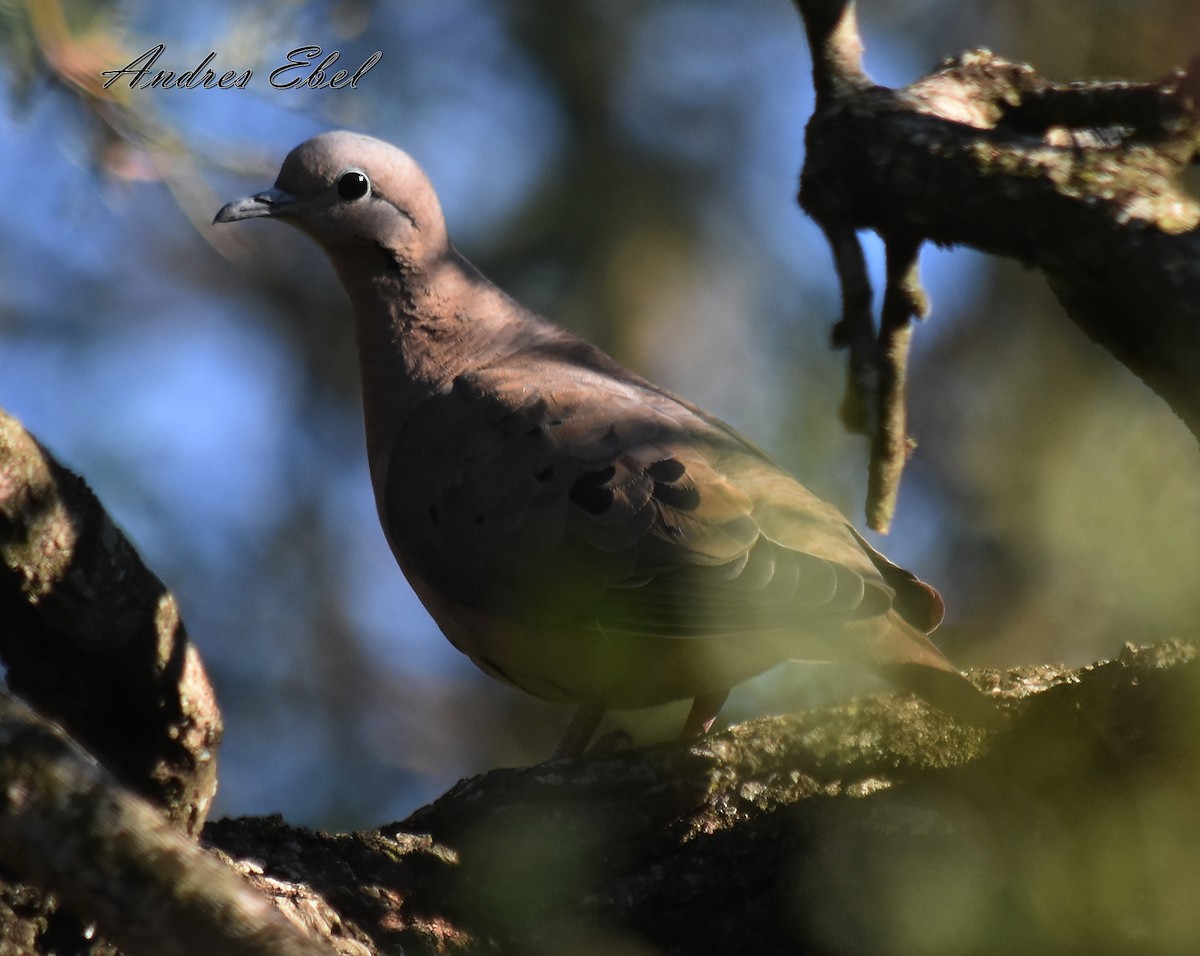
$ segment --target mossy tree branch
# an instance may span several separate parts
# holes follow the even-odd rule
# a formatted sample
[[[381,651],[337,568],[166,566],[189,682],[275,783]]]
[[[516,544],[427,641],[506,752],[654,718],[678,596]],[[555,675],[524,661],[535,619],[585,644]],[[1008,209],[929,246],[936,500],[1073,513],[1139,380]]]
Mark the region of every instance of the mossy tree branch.
[[[207,675],[180,619],[174,597],[145,565],[82,479],[62,467],[11,417],[0,410],[0,656],[6,665],[8,685],[49,719],[59,722],[126,784],[162,808],[163,813],[186,833],[195,834],[201,828],[217,786],[216,757],[223,725]]]
[[[1087,82],[1053,84],[1026,67],[981,50],[963,55],[901,90],[878,87],[865,76],[852,0],[796,0],[808,30],[818,102],[808,130],[799,201],[829,237],[843,290],[843,315],[834,328],[834,342],[850,351],[846,425],[873,438],[868,517],[873,527],[886,531],[909,442],[904,427],[904,354],[896,334],[908,324],[885,315],[877,326],[870,315],[871,292],[854,233],[871,228],[886,242],[889,262],[913,260],[913,268],[889,269],[883,312],[891,301],[923,301],[915,276],[915,254],[922,243],[963,244],[1041,269],[1072,321],[1158,392],[1200,440],[1200,205],[1181,185],[1181,176],[1200,151],[1200,58],[1159,83]]]

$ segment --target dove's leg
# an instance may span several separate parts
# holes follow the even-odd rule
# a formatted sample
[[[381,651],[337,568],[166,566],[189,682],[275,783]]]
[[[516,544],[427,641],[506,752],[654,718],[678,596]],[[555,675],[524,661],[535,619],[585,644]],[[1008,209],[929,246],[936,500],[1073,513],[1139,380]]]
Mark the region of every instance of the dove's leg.
[[[571,721],[553,752],[551,759],[581,755],[589,743],[607,708],[603,702],[598,700],[585,700],[580,703]]]
[[[720,691],[702,695],[695,698],[680,735],[680,739],[688,739],[700,736],[708,732],[721,708],[724,704],[729,694],[729,688]]]

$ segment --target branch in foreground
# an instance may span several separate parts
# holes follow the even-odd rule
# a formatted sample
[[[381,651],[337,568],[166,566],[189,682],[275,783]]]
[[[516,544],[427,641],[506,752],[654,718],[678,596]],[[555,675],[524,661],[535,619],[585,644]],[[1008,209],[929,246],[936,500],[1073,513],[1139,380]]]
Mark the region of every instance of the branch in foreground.
[[[856,229],[871,228],[883,238],[893,256],[892,244],[963,244],[1040,268],[1072,320],[1155,390],[1200,438],[1200,206],[1181,184],[1182,173],[1200,152],[1200,58],[1159,84],[1050,82],[985,50],[966,54],[900,91],[875,86],[861,69],[861,45],[850,0],[796,0],[807,26],[818,101],[807,131],[807,150],[800,191],[800,203],[829,236],[843,289],[844,314],[835,328],[834,344],[849,346],[848,410],[866,410],[847,418],[848,425],[873,437],[871,526],[885,529],[902,462],[894,452],[904,444],[880,430],[903,420],[904,390],[883,387],[898,368],[888,360],[886,321],[877,334],[868,309],[871,295],[864,270],[852,269]],[[884,295],[920,293],[910,276],[908,289]]]
[[[220,715],[203,666],[180,620],[174,598],[146,567],[82,479],[63,468],[11,417],[0,410],[0,655],[7,667],[7,684],[47,716],[59,722],[124,782],[163,808],[167,817],[188,833],[199,832],[217,787],[216,755],[221,733]]]
[[[523,770],[500,770],[462,782],[434,804],[377,831],[331,837],[287,826],[279,819],[220,821],[207,826],[204,839],[236,857],[248,857],[259,886],[289,902],[302,895],[334,902],[341,915],[369,934],[377,952],[416,954],[601,954],[655,952],[703,956],[733,953],[1095,953],[1107,956],[1191,951],[1200,929],[1193,888],[1200,883],[1200,863],[1190,849],[1200,837],[1194,794],[1200,778],[1200,654],[1195,644],[1124,650],[1119,659],[1076,671],[1050,667],[975,677],[1009,697],[1010,725],[993,733],[960,727],[914,698],[877,698],[813,713],[756,720],[699,741],[558,761]]]
[[[130,953],[163,956],[327,956],[332,951],[310,939],[241,878],[170,825],[152,805],[127,790],[60,731],[10,695],[0,693],[0,856],[6,868],[52,891],[81,920],[95,920],[102,934]]]

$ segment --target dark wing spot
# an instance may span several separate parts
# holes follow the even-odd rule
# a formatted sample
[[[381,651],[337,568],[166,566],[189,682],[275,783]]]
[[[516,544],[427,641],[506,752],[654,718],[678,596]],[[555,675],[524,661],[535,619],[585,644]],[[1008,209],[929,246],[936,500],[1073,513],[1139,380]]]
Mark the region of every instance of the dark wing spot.
[[[474,518],[474,523],[477,525],[481,525],[485,523],[485,514],[477,514]]]
[[[681,485],[677,483],[686,476],[686,466],[676,458],[672,457],[657,461],[648,466],[644,472],[654,481],[653,490],[654,498],[665,506],[684,511],[694,511],[700,504],[700,492],[693,484]]]
[[[647,475],[656,482],[675,483],[685,474],[686,469],[682,462],[675,458],[668,458],[653,463],[646,470]]]
[[[429,516],[431,520],[435,525],[439,523],[439,518],[438,511],[436,505],[430,505],[429,510]]]
[[[615,467],[609,466],[599,471],[583,473],[575,482],[569,492],[570,500],[589,513],[595,515],[603,514],[612,504],[614,499],[614,493],[606,484],[615,474]]]
[[[549,481],[552,477],[554,473],[554,467],[548,464],[545,468],[535,474],[534,476],[537,481],[543,483]]]
[[[669,507],[683,511],[693,511],[700,505],[700,491],[693,485],[687,485],[683,486],[656,481],[653,487],[653,494],[656,500]]]

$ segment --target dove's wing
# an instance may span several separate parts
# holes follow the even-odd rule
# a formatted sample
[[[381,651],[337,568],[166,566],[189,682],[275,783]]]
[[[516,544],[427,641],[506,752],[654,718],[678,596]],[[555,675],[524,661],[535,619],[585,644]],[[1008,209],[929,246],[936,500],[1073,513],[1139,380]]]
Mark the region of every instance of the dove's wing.
[[[887,618],[896,607],[921,631],[932,627],[941,613],[936,593],[870,550],[839,514],[725,425],[630,374],[565,335],[459,376],[452,388],[427,400],[397,431],[381,498],[382,521],[412,572],[450,602],[532,627],[572,629],[591,627],[609,637],[670,640],[725,639],[772,642],[774,659],[859,660],[861,646],[838,646],[845,622]]]

